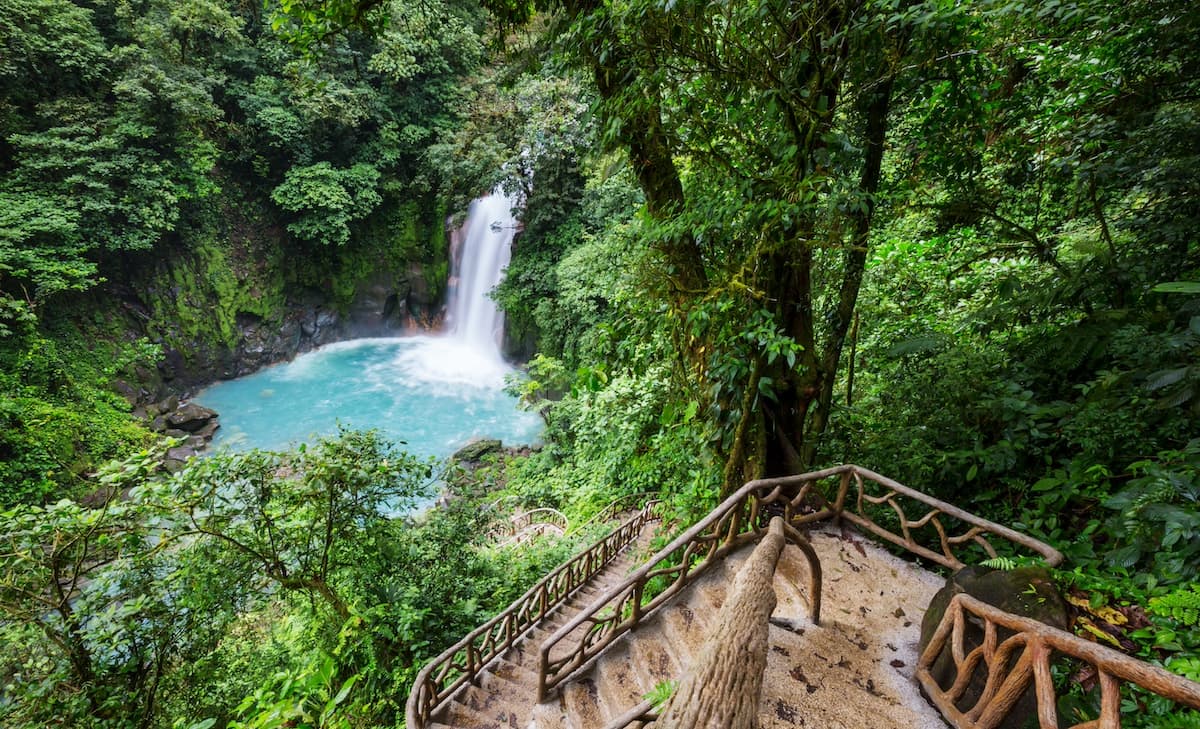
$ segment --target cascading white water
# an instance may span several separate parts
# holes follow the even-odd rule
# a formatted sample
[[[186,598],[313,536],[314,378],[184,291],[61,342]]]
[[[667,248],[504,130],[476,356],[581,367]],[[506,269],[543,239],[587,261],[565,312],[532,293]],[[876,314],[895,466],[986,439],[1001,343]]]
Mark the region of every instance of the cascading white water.
[[[501,281],[510,259],[511,246],[517,223],[512,214],[513,200],[498,190],[471,203],[465,223],[458,233],[458,243],[454,263],[454,276],[448,304],[448,326],[452,337],[480,351],[499,357],[504,318],[496,303],[489,294]]]
[[[473,437],[498,437],[507,441],[533,442],[542,426],[537,414],[517,411],[515,399],[503,391],[505,376],[513,370],[501,357],[502,315],[488,294],[503,277],[515,228],[510,200],[499,192],[472,203],[466,224],[451,238],[456,279],[450,285],[448,334],[357,340],[327,346],[282,365],[237,380],[219,383],[199,394],[196,401],[219,410],[223,420],[217,439],[231,446],[277,448],[320,434],[334,433],[339,426],[377,427],[422,455],[446,456]]]

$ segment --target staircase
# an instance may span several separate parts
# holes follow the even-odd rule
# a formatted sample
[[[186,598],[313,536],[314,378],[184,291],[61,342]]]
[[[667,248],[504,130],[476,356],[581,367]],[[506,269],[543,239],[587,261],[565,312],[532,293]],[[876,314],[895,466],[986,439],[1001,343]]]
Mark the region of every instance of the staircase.
[[[773,580],[777,603],[769,625],[769,652],[757,725],[762,728],[809,727],[824,729],[882,727],[932,729],[945,726],[938,713],[918,695],[911,677],[916,663],[916,630],[925,606],[942,579],[892,556],[865,540],[833,530],[809,534],[821,562],[826,587],[820,627],[809,621],[808,562],[796,546],[785,547]],[[641,702],[661,681],[676,680],[692,667],[737,575],[756,545],[751,544],[734,551],[603,652],[533,712],[537,729],[604,729]]]
[[[824,625],[816,628],[809,620],[808,565],[802,552],[792,545],[785,548],[773,581],[778,602],[771,619],[769,638],[771,647],[759,720],[760,727],[908,727],[922,729],[944,726],[936,713],[912,690],[911,672],[915,665],[915,629],[925,604],[941,580],[890,555],[866,541],[827,531],[810,534],[823,566],[827,588]],[[476,683],[463,686],[425,725],[432,729],[603,729],[641,702],[660,682],[678,679],[695,659],[736,575],[755,545],[749,544],[728,555],[608,649],[544,703],[537,704],[539,645],[585,607],[618,585],[645,554],[654,528],[646,527],[633,544],[616,557],[596,577],[514,643],[513,647],[484,669]],[[888,610],[875,609],[881,591]],[[578,643],[580,628],[563,643]],[[845,718],[847,714],[861,718],[859,724]]]
[[[1057,565],[1063,555],[1036,539],[988,521],[860,467],[847,465],[793,477],[750,482],[645,562],[655,510],[651,505],[550,574],[518,601],[429,664],[417,678],[406,709],[408,729],[621,729],[645,726],[659,717],[645,699],[664,682],[690,676],[675,703],[691,706],[696,695],[708,706],[705,689],[742,669],[742,659],[713,660],[725,634],[713,629],[727,600],[730,615],[763,614],[742,609],[745,591],[730,595],[736,576],[771,525],[782,524],[787,540],[770,581],[776,600],[763,646],[760,632],[736,645],[756,645],[768,653],[758,702],[748,707],[736,726],[710,713],[704,720],[677,723],[670,704],[661,719],[665,729],[717,726],[841,729],[944,727],[943,717],[962,729],[992,726],[1010,710],[1013,698],[1036,679],[1041,726],[1058,726],[1048,656],[1056,650],[1097,667],[1103,690],[1103,720],[1074,727],[1119,727],[1120,682],[1134,683],[1181,705],[1200,709],[1200,685],[1069,634],[959,596],[952,601],[929,647],[918,657],[917,640],[925,607],[943,579],[874,545],[846,522],[934,563],[956,570],[968,560],[996,554],[989,539],[1004,539]],[[930,677],[929,666],[944,644],[952,644],[956,669],[966,674],[982,670],[992,690],[967,714],[956,706],[967,675],[947,689]],[[965,623],[985,624],[993,639],[999,625],[1017,634],[997,646],[994,639],[971,651],[962,645]],[[1015,666],[1010,659],[1017,644],[1030,647]],[[696,681],[698,669],[714,666],[723,671]],[[761,585],[762,571],[756,568],[742,584]],[[936,710],[917,692],[918,681],[938,705]]]
[[[516,641],[510,649],[492,662],[481,674],[477,685],[467,684],[441,709],[433,714],[427,727],[434,729],[523,729],[529,725],[534,712],[538,682],[538,647],[543,640],[564,625],[582,609],[608,590],[620,584],[630,569],[646,554],[654,529],[646,526],[634,542],[614,558],[586,584]]]

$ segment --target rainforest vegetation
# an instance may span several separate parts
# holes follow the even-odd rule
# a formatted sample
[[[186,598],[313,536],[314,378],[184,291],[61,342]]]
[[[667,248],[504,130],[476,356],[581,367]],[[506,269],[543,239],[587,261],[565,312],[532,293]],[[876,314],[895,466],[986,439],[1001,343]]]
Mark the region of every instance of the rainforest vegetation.
[[[488,544],[486,503],[554,506],[581,521],[620,495],[655,491],[685,525],[746,480],[853,462],[1048,541],[1067,555],[1060,584],[1138,617],[1127,627],[1094,638],[1200,681],[1200,51],[1200,10],[1184,0],[728,0],[570,0],[524,3],[513,0],[0,0],[0,726],[114,727],[398,726],[418,667],[503,606],[595,532],[521,549]],[[415,458],[372,432],[343,431],[287,452],[214,453],[173,474],[161,468],[166,443],[130,413],[149,400],[223,372],[249,321],[275,327],[313,299],[343,311],[379,262],[418,273],[436,299],[448,274],[442,221],[499,183],[520,199],[522,224],[506,279],[493,294],[508,316],[507,348],[527,372],[508,387],[546,418],[545,446],[528,456],[499,456],[473,473]],[[1129,726],[1178,726],[1168,706],[1129,699]],[[459,498],[419,516],[389,517],[448,484]]]

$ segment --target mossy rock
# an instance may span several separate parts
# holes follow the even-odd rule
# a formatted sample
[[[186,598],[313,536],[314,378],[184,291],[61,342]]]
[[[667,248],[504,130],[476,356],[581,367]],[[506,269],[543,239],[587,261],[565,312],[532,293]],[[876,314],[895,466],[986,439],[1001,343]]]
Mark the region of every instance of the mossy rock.
[[[977,566],[968,566],[949,576],[946,584],[932,599],[922,621],[919,649],[923,653],[944,615],[951,599],[960,592],[1008,612],[1039,621],[1053,627],[1066,630],[1068,626],[1067,606],[1048,571],[1039,567],[1024,567],[1006,571]],[[1028,688],[999,725],[1000,729],[1020,729],[1037,726],[1037,708],[1032,679]],[[930,669],[933,677],[942,688],[951,686],[957,677],[948,642]],[[968,710],[976,704],[986,684],[986,670],[979,664],[963,697],[956,703],[960,710]],[[983,627],[968,620],[964,636],[964,651],[968,653],[984,641]],[[1001,628],[997,635],[1001,642],[1013,634]]]
[[[452,462],[468,465],[480,463],[485,457],[500,454],[503,449],[502,441],[494,439],[479,439],[467,444],[454,453],[451,458]]]

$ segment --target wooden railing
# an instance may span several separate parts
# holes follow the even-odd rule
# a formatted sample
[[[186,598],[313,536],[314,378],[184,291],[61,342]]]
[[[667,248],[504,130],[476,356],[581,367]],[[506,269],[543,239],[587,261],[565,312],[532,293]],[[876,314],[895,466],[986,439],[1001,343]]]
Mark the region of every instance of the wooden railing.
[[[625,713],[610,721],[603,729],[642,729],[655,723],[660,716],[660,709],[650,700],[646,700],[632,708]]]
[[[519,542],[550,532],[561,535],[566,532],[568,525],[567,517],[553,508],[536,508],[495,523],[489,533],[490,540],[501,543]]]
[[[952,569],[959,569],[966,565],[956,552],[966,547],[978,547],[986,558],[997,557],[997,552],[988,537],[1000,538],[1029,550],[1044,559],[1048,566],[1057,566],[1064,560],[1061,552],[1035,538],[982,518],[860,466],[846,465],[818,473],[840,475],[839,488],[831,499],[817,489],[809,490],[806,501],[819,509],[814,513],[793,516],[791,522],[797,524],[831,518],[847,520],[859,527],[922,557]],[[806,474],[794,479],[810,479],[818,474]],[[920,513],[920,517],[912,518],[910,513]]]
[[[822,471],[801,482],[794,478],[750,482],[652,557],[621,584],[607,592],[542,643],[539,660],[539,702],[544,701],[550,691],[615,640],[640,622],[643,616],[653,611],[683,589],[731,551],[760,538],[765,533],[770,515],[789,510],[790,496],[785,494],[784,486],[801,485],[804,494],[813,482],[830,474]],[[814,550],[800,533],[789,524],[784,527],[788,540],[800,548],[810,563],[810,595],[813,622],[818,622],[820,613],[820,566]],[[586,622],[587,627],[578,643],[555,650],[564,639]]]
[[[928,645],[917,662],[916,677],[939,711],[959,729],[991,729],[998,726],[1033,681],[1040,729],[1058,729],[1057,700],[1050,667],[1052,654],[1056,651],[1091,665],[1097,674],[1101,693],[1099,718],[1067,725],[1065,729],[1120,729],[1121,682],[1132,683],[1184,706],[1200,710],[1200,684],[1137,659],[1037,621],[1008,613],[962,593],[953,598]],[[948,642],[955,670],[952,686],[943,688],[933,676],[932,668]],[[965,641],[968,625],[983,622],[983,642],[968,652]],[[972,706],[962,706],[968,687],[975,683],[978,670],[984,671],[982,692]]]
[[[1002,538],[1042,556],[1049,565],[1060,564],[1064,556],[1043,542],[981,518],[873,472],[855,465],[845,465],[806,474],[749,482],[629,576],[626,581],[607,592],[542,643],[539,661],[539,702],[569,676],[588,663],[605,648],[734,549],[760,537],[770,515],[783,516],[789,540],[802,549],[810,563],[810,592],[814,622],[818,622],[820,606],[820,570],[815,553],[795,527],[802,524],[841,518],[932,561],[953,568],[964,566],[955,551],[973,545],[992,558],[998,554],[987,537]],[[588,627],[577,645],[561,645],[565,638],[586,622]],[[908,514],[924,508],[921,517],[912,520]]]
[[[406,706],[406,726],[410,729],[423,729],[436,709],[464,684],[475,679],[490,662],[510,648],[514,642],[592,578],[619,553],[637,539],[646,523],[657,520],[655,509],[657,502],[650,502],[632,518],[549,574],[506,609],[434,659],[418,674]]]
[[[591,525],[603,523],[618,518],[622,512],[639,509],[646,503],[657,498],[657,494],[649,492],[640,492],[622,496],[612,501],[591,517],[575,526],[568,529],[566,534],[573,534],[581,531]]]

